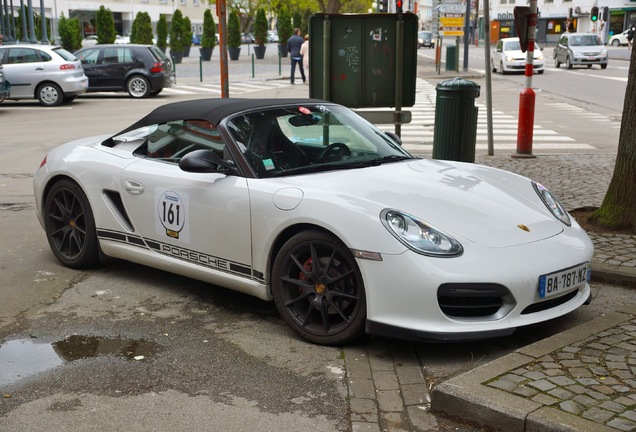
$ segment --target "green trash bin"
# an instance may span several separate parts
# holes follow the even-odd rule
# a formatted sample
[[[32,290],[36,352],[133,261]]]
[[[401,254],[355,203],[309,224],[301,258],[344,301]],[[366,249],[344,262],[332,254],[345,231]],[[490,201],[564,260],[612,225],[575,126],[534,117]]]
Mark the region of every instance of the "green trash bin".
[[[433,159],[440,159],[474,163],[475,159],[476,133],[477,125],[478,109],[474,104],[474,99],[480,95],[480,86],[473,82],[458,77],[437,83],[436,90],[437,94],[436,100],[433,151]]]
[[[446,68],[445,68],[447,71],[452,70],[458,70],[457,63],[457,59],[458,55],[457,50],[457,46],[455,45],[448,45],[446,48]]]

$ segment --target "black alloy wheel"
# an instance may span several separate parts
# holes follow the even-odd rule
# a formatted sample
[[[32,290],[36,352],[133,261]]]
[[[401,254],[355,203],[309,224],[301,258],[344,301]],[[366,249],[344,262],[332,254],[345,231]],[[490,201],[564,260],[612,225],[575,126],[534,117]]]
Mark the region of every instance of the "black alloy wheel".
[[[320,345],[339,345],[360,337],[364,332],[366,317],[366,300],[363,281],[355,259],[345,245],[339,240],[326,232],[310,230],[298,234],[287,241],[276,257],[272,273],[272,292],[277,309],[289,326],[304,339]]]
[[[45,228],[49,244],[56,258],[64,265],[71,268],[82,269],[91,267],[99,263],[99,251],[94,219],[91,208],[86,196],[77,184],[69,180],[60,180],[52,187],[46,198],[44,210]]]

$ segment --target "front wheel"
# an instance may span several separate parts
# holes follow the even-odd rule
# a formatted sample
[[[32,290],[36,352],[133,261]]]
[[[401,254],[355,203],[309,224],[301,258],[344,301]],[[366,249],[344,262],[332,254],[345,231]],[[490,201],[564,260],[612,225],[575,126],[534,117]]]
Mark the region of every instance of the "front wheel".
[[[296,235],[286,242],[276,257],[273,265],[271,281],[272,293],[278,311],[287,324],[299,335],[310,342],[322,345],[339,345],[360,337],[364,332],[366,317],[366,300],[363,280],[355,259],[345,245],[332,235],[321,231],[309,230]]]
[[[607,64],[601,64],[601,69],[606,69],[607,68]]]
[[[36,96],[42,106],[57,106],[61,105],[64,99],[64,95],[60,87],[53,83],[44,83],[39,86],[36,91]]]
[[[558,68],[560,67],[561,63],[558,59],[557,55],[555,53],[554,57],[555,63],[555,67]]]
[[[45,230],[49,244],[56,258],[64,265],[71,268],[80,269],[89,268],[99,263],[99,250],[94,218],[87,197],[77,184],[69,180],[60,180],[52,187],[45,199],[44,215],[45,221]]]
[[[612,41],[612,46],[614,47],[618,47],[620,45],[620,41],[617,39],[616,39]]]
[[[573,65],[572,64],[569,56],[567,57],[566,58],[566,68],[568,69],[572,69]]]
[[[149,95],[151,91],[149,81],[144,77],[139,75],[135,75],[128,79],[126,86],[126,90],[128,91],[129,95],[135,98],[143,98]]]

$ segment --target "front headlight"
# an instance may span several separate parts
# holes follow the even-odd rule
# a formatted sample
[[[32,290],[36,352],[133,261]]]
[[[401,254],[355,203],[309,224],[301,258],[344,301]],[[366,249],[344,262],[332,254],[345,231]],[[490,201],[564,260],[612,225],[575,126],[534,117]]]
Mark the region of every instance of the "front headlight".
[[[543,202],[553,215],[559,220],[567,226],[571,226],[571,221],[569,215],[557,198],[541,184],[532,181],[533,187]]]
[[[418,253],[426,255],[441,257],[451,257],[461,255],[463,251],[461,244],[457,241],[439,230],[408,214],[396,210],[386,209],[380,213],[381,221],[391,234],[408,247]]]

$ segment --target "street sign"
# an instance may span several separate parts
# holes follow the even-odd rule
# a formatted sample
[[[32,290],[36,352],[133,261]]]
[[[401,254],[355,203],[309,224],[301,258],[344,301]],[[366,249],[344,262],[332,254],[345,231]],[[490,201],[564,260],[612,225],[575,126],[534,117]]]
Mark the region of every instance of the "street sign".
[[[448,27],[462,27],[464,24],[464,20],[463,16],[461,17],[457,17],[453,16],[453,17],[442,16],[440,19],[440,25],[445,28]]]
[[[439,13],[450,13],[457,14],[457,13],[461,14],[465,13],[466,8],[465,4],[454,3],[452,4],[442,4],[438,6]]]

